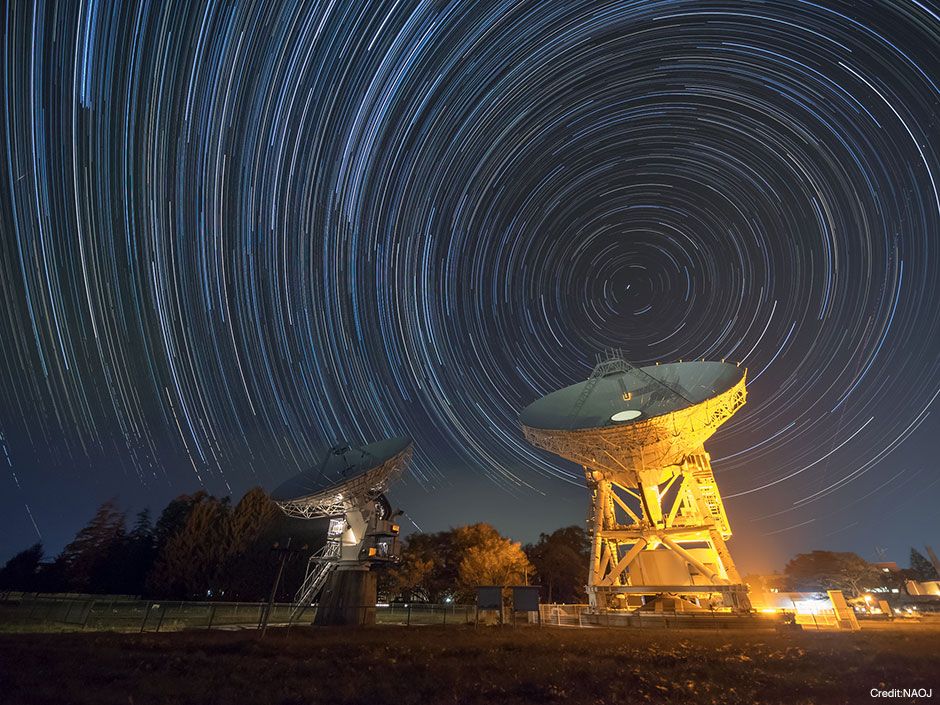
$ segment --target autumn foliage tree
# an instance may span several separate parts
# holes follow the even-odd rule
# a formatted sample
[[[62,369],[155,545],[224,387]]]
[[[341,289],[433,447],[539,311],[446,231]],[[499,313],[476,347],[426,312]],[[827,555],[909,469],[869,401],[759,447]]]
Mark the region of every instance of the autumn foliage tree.
[[[442,565],[436,549],[445,542],[438,540],[439,534],[415,534],[408,538],[406,549],[402,552],[400,564],[379,574],[379,586],[382,593],[395,596],[406,601],[431,602],[441,602],[448,594],[453,592],[453,584],[446,581],[442,576]]]
[[[479,523],[432,534],[414,534],[408,538],[400,565],[390,570],[385,581],[386,589],[391,596],[409,600],[440,602],[446,599],[471,600],[477,585],[502,585],[523,584],[533,569],[519,544],[503,537],[489,524]]]
[[[459,568],[459,584],[464,594],[473,594],[475,587],[483,585],[499,586],[520,585],[528,582],[528,575],[534,571],[519,542],[515,542],[499,536],[485,538],[479,543],[471,546],[462,558]]]

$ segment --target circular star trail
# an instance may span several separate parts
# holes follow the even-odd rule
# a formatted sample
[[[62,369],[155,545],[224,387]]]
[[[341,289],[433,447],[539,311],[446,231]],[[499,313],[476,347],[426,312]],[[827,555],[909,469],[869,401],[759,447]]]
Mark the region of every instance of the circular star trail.
[[[927,3],[695,2],[500,2],[48,3],[7,2],[3,15],[3,122],[0,433],[19,502],[28,504],[55,478],[72,472],[100,483],[230,490],[275,481],[311,465],[329,443],[407,434],[416,440],[415,476],[428,487],[446,486],[457,473],[476,477],[484,491],[552,492],[581,473],[524,443],[516,414],[537,396],[587,377],[598,350],[621,347],[634,363],[696,358],[737,360],[749,368],[750,402],[715,439],[715,468],[730,503],[770,534],[815,521],[839,532],[853,506],[870,507],[885,480],[905,494],[915,484],[936,498],[936,478],[904,445],[936,409],[940,381],[940,92],[940,15]]]

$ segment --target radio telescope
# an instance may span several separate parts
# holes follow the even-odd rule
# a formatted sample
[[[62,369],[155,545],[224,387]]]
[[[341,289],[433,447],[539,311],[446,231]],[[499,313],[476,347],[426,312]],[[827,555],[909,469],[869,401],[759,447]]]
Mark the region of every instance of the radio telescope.
[[[677,611],[709,606],[748,611],[751,603],[725,543],[732,533],[703,443],[745,403],[745,370],[723,362],[682,362],[636,368],[616,352],[599,359],[588,380],[548,394],[525,408],[519,418],[528,442],[583,466],[592,497],[592,556],[587,587],[592,610],[600,612],[638,607],[669,595]]]
[[[398,538],[399,528],[384,493],[402,473],[412,454],[412,441],[408,438],[391,438],[359,447],[342,444],[331,448],[318,466],[298,475],[279,486],[272,494],[272,499],[288,516],[307,519],[328,517],[330,522],[325,546],[310,558],[305,579],[295,598],[295,607],[290,621],[322,592],[314,621],[319,625],[341,625],[375,623],[376,577],[370,570],[370,564],[397,561],[400,549]]]

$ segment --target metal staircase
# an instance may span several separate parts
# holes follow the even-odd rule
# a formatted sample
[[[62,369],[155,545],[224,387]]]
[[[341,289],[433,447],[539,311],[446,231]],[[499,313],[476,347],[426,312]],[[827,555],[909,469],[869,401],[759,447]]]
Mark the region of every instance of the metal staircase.
[[[312,603],[324,586],[329,576],[336,567],[340,552],[340,541],[328,541],[322,548],[310,557],[305,578],[295,597],[294,604],[290,612],[289,622],[293,623],[308,606]]]

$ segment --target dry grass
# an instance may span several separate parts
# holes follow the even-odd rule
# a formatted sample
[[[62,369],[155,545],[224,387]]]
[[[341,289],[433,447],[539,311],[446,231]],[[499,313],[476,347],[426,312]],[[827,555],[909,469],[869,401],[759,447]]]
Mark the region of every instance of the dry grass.
[[[939,687],[940,683],[940,629],[885,628],[857,633],[805,633],[674,631],[596,629],[432,627],[404,628],[386,626],[359,630],[297,628],[270,631],[262,642],[256,632],[211,632],[133,635],[112,633],[0,635],[0,702],[21,704],[132,705],[183,703],[253,704],[360,703],[390,704],[635,703],[868,703],[870,688]]]

